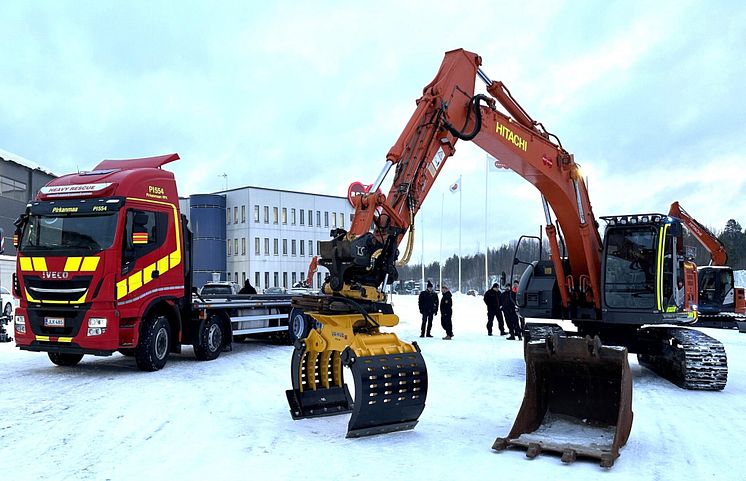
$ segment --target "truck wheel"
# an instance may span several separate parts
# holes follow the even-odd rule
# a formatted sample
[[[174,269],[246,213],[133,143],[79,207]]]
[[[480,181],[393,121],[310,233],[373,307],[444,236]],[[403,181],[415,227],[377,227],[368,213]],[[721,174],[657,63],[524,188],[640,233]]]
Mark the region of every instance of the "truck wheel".
[[[193,345],[196,358],[201,361],[214,360],[219,356],[224,346],[225,334],[223,330],[223,324],[217,316],[212,316],[204,321],[203,327],[198,334],[197,340]]]
[[[138,369],[145,371],[157,371],[164,367],[167,361],[170,348],[170,328],[168,320],[165,316],[159,316],[147,321],[143,329],[138,345],[135,349],[135,357]]]
[[[311,322],[302,309],[294,308],[290,311],[288,331],[290,339],[290,343],[294,344],[296,340],[305,339],[308,335],[311,329]]]
[[[81,360],[83,358],[83,354],[73,354],[53,352],[49,352],[48,356],[51,362],[59,366],[74,366],[78,364]]]

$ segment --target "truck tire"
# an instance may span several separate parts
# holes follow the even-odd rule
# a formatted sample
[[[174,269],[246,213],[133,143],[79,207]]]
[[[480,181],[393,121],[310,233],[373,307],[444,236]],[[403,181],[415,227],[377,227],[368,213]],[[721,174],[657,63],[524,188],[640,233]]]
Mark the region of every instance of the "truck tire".
[[[301,308],[292,308],[288,321],[288,334],[290,339],[290,343],[294,344],[296,340],[305,339],[311,331],[311,321]]]
[[[195,356],[199,361],[207,361],[216,359],[220,354],[224,347],[226,336],[221,319],[215,316],[211,316],[205,320],[198,334],[196,342],[193,344]]]
[[[59,366],[74,366],[78,364],[81,360],[83,358],[83,354],[74,354],[53,352],[49,352],[48,356],[51,362]]]
[[[154,318],[147,320],[143,328],[138,345],[135,349],[135,357],[138,369],[145,371],[157,371],[164,367],[167,361],[170,350],[170,326],[168,320],[165,316],[159,316]]]

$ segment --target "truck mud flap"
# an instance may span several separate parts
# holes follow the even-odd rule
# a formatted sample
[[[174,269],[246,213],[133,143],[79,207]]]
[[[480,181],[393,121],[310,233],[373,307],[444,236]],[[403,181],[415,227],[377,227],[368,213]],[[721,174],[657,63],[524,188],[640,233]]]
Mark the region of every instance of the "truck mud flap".
[[[299,419],[348,413],[352,411],[352,400],[348,389],[343,379],[342,365],[339,352],[333,351],[328,351],[318,354],[306,351],[304,343],[300,342],[296,344],[291,363],[291,374],[293,389],[287,390],[286,395],[290,408],[290,412],[293,419]],[[308,375],[309,370],[313,372],[313,376]]]
[[[415,342],[417,352],[403,353],[357,357],[351,349],[347,348],[342,354],[343,363],[351,369],[355,385],[355,401],[346,437],[352,438],[412,429],[416,426],[419,417],[424,410],[428,384],[426,364]]]
[[[561,454],[562,462],[571,463],[578,457],[587,457],[600,460],[600,466],[611,468],[630,434],[633,416],[631,407],[632,397],[632,384],[626,347],[603,346],[598,337],[566,337],[555,334],[543,340],[535,340],[528,343],[525,348],[526,384],[523,402],[508,437],[497,437],[492,449],[501,451],[510,447],[526,448],[526,456],[533,459],[544,450]]]

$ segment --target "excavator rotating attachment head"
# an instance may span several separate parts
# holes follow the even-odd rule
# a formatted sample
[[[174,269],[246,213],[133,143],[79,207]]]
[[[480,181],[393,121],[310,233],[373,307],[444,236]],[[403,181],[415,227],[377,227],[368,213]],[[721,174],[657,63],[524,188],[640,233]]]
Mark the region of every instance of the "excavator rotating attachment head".
[[[631,407],[632,387],[626,348],[603,346],[597,336],[593,338],[565,337],[555,333],[543,340],[530,341],[525,347],[526,385],[522,405],[508,436],[496,438],[493,449],[500,451],[512,446],[524,448],[529,458],[534,458],[544,451],[559,453],[563,462],[571,463],[578,457],[598,458],[602,467],[610,468],[619,455],[619,450],[626,442],[630,433],[633,415]]]

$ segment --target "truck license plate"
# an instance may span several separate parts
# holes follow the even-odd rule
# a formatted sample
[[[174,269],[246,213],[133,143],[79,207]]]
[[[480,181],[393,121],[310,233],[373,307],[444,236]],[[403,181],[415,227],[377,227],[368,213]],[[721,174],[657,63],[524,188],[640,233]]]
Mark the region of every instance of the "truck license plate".
[[[64,318],[54,317],[45,317],[44,320],[44,325],[47,327],[64,327],[65,325]]]

